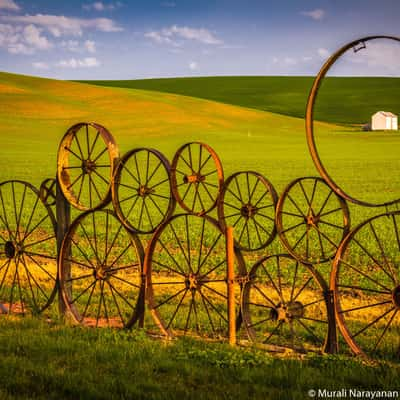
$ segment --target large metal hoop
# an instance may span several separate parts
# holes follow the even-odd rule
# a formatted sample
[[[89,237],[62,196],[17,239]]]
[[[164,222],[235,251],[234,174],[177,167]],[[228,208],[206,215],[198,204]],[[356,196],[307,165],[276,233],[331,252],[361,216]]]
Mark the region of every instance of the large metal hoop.
[[[371,203],[354,198],[341,189],[339,185],[334,181],[328,173],[321,160],[316,145],[314,135],[314,107],[318,92],[323,79],[331,67],[337,60],[341,56],[348,50],[354,48],[356,52],[358,48],[361,49],[360,45],[365,47],[365,42],[377,39],[387,39],[400,42],[400,38],[393,36],[369,36],[351,42],[341,48],[327,60],[319,72],[314,82],[309,95],[306,110],[306,130],[308,146],[314,163],[321,176],[325,181],[337,195],[355,204],[370,207],[375,207],[388,206],[400,202],[400,199],[384,203]]]

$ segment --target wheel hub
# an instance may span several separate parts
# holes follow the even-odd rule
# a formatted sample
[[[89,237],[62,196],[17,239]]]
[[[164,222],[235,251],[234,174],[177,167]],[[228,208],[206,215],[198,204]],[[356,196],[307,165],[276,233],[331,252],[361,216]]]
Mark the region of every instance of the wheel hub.
[[[400,285],[398,285],[392,292],[392,300],[396,308],[400,309]]]
[[[199,173],[195,173],[191,175],[185,175],[183,178],[183,182],[186,183],[199,183],[205,181],[205,176]]]
[[[14,257],[17,252],[17,251],[16,247],[12,241],[7,241],[5,244],[5,251],[6,257],[10,259]]]
[[[94,271],[94,275],[96,280],[106,280],[108,277],[108,273],[107,269],[103,266],[100,266]]]
[[[252,218],[257,212],[258,210],[259,209],[251,204],[246,204],[242,206],[240,210],[241,215],[245,218]]]
[[[201,286],[201,282],[200,282],[195,274],[189,274],[185,281],[186,288],[192,291],[194,291],[198,290]]]
[[[279,303],[275,308],[271,309],[270,315],[273,320],[278,321],[282,321],[287,322],[291,320],[300,318],[304,316],[304,308],[301,302],[297,301],[293,301],[295,302],[290,302],[286,304]]]
[[[310,212],[306,218],[305,219],[308,226],[318,226],[319,220],[320,220],[319,216],[315,216],[311,210]]]
[[[89,159],[82,161],[82,169],[85,174],[91,174],[96,168],[96,163],[93,161]]]
[[[154,189],[150,188],[145,185],[141,185],[138,189],[137,191],[139,196],[144,197],[145,197],[154,192]]]

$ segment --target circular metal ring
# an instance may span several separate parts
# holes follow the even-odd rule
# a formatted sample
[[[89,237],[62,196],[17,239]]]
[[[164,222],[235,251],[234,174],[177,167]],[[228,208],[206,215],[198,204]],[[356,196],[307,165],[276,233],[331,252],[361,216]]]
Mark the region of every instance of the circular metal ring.
[[[59,261],[59,272],[60,288],[68,315],[74,323],[90,326],[103,327],[130,327],[134,324],[143,316],[144,308],[144,282],[142,272],[144,253],[141,243],[137,236],[124,228],[114,212],[105,209],[85,212],[76,218],[69,228],[64,238],[60,252]]]
[[[191,142],[180,147],[173,158],[171,171],[172,187],[173,193],[178,203],[185,211],[195,215],[202,215],[206,214],[216,207],[219,195],[224,181],[223,168],[220,160],[217,154],[211,147],[204,143],[198,142]]]
[[[171,216],[175,207],[175,200],[172,194],[172,187],[170,177],[170,164],[163,154],[156,150],[144,148],[139,148],[130,151],[123,156],[117,166],[112,184],[112,195],[114,208],[119,218],[126,228],[136,233],[145,234],[154,232],[160,224]]]
[[[99,124],[82,122],[75,125],[68,129],[61,141],[59,146],[57,160],[57,174],[61,189],[65,197],[71,205],[82,211],[90,210],[103,207],[111,201],[111,184],[115,165],[119,157],[119,152],[118,147],[113,137],[108,130]]]
[[[276,235],[275,216],[275,210],[278,199],[277,194],[273,186],[265,177],[258,173],[253,171],[243,171],[231,175],[225,182],[222,189],[218,204],[218,213],[219,221],[224,229],[228,226],[235,227],[235,245],[242,250],[247,251],[253,251],[262,249],[272,242]]]
[[[335,312],[338,325],[345,340],[355,354],[373,358],[378,357],[398,360],[400,355],[399,339],[400,325],[400,263],[399,259],[400,245],[400,212],[391,212],[372,217],[365,221],[352,230],[340,247],[332,267],[330,287],[334,294]]]
[[[56,204],[56,179],[52,178],[48,178],[43,181],[40,186],[39,192],[42,200],[46,205],[52,206]]]
[[[341,242],[350,230],[350,214],[346,201],[335,193],[321,177],[307,177],[294,180],[285,189],[279,199],[276,211],[276,222],[278,233],[282,243],[291,255],[301,262],[310,265],[323,263],[333,259]]]
[[[337,195],[355,204],[370,207],[388,206],[396,203],[400,201],[399,199],[383,203],[375,204],[357,199],[351,196],[341,189],[339,185],[333,180],[324,166],[320,158],[314,136],[314,108],[318,92],[323,79],[331,67],[346,51],[359,45],[363,45],[368,41],[378,39],[388,39],[400,42],[400,38],[392,36],[368,36],[348,43],[331,56],[325,63],[319,72],[314,82],[309,95],[306,110],[306,129],[308,146],[314,163],[319,173],[326,182]]]
[[[332,335],[336,335],[335,331],[334,312],[327,299],[328,287],[325,281],[318,272],[309,268],[287,254],[264,256],[256,262],[249,273],[249,278],[242,289],[241,305],[243,321],[250,340],[260,343],[272,348],[288,348],[302,352],[310,350],[334,351],[332,344],[336,341]]]
[[[208,216],[197,216],[190,214],[178,214],[166,221],[157,229],[148,246],[146,253],[144,271],[146,275],[147,289],[146,294],[148,307],[153,316],[156,327],[167,337],[190,333],[205,337],[216,338],[226,337],[228,332],[227,285],[227,276],[226,243],[225,236],[217,221]],[[235,248],[236,268],[236,275],[240,277],[246,276],[245,264],[239,250]],[[238,326],[241,321],[239,314],[237,321]]]
[[[16,314],[38,314],[50,306],[54,299],[57,291],[57,261],[56,230],[56,221],[50,205],[43,202],[38,190],[29,183],[17,180],[1,182],[0,187],[0,307],[3,313]]]

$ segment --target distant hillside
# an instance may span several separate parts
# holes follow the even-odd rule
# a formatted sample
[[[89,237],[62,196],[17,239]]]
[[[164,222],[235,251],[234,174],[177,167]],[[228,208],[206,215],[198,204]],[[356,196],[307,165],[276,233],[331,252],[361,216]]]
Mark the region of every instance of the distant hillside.
[[[212,100],[296,117],[303,118],[309,93],[315,77],[246,76],[248,77],[219,77],[173,78],[137,80],[84,81],[88,83],[98,85],[149,90],[172,93]],[[322,121],[349,124],[361,124],[369,121],[372,114],[379,110],[385,110],[400,114],[400,78],[354,77],[331,77],[325,78],[319,93],[315,117]]]

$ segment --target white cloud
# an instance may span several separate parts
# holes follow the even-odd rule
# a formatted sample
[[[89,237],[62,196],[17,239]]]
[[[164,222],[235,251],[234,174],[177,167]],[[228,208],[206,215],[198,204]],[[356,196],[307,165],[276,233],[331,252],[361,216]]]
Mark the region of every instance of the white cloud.
[[[74,69],[79,68],[89,68],[96,67],[100,66],[100,62],[94,57],[87,57],[82,59],[78,59],[72,58],[68,60],[63,60],[59,61],[56,65],[63,68],[70,68]]]
[[[41,35],[42,30],[37,28],[36,26],[31,24],[31,25],[26,26],[23,31],[23,35],[26,42],[27,43],[37,49],[44,50],[46,50],[52,47],[52,45],[46,37]]]
[[[287,65],[295,65],[297,64],[297,60],[294,58],[290,57],[286,57],[283,59],[283,63]]]
[[[96,47],[95,42],[90,40],[86,40],[84,43],[84,45],[86,49],[89,53],[95,53],[96,51]]]
[[[55,37],[59,37],[63,35],[77,36],[81,36],[83,32],[83,29],[92,29],[105,32],[116,32],[124,30],[117,25],[114,21],[108,18],[99,18],[89,19],[73,18],[62,16],[37,14],[36,15],[14,16],[0,16],[0,20],[7,22],[12,22],[24,24],[34,24],[42,27],[46,29]]]
[[[194,71],[198,69],[198,67],[199,67],[197,62],[193,61],[189,63],[189,66],[190,70]]]
[[[0,48],[5,48],[10,54],[33,54],[38,50],[47,50],[54,46],[42,33],[41,29],[32,24],[25,26],[16,26],[8,24],[0,24]]]
[[[20,10],[20,7],[12,0],[0,0],[0,9],[10,10],[12,11],[16,11]]]
[[[83,5],[82,8],[88,11],[93,10],[101,12],[103,11],[114,10],[118,8],[122,7],[122,3],[120,2],[106,4],[100,1],[99,1],[92,3]]]
[[[327,49],[323,48],[319,48],[317,51],[319,56],[320,56],[320,57],[325,59],[325,58],[329,57],[330,53]]]
[[[33,62],[32,64],[33,68],[41,70],[48,70],[50,67],[47,63],[43,62]]]
[[[299,14],[312,18],[314,20],[321,20],[325,18],[326,12],[322,9],[313,9],[315,10],[308,11],[304,11]]]
[[[174,45],[180,45],[175,39],[179,39],[195,41],[205,44],[216,45],[223,44],[223,41],[219,39],[210,31],[206,29],[202,28],[198,29],[185,26],[179,27],[181,26],[173,25],[171,27],[163,29],[159,31],[155,31],[147,32],[144,36],[151,39],[156,42],[161,44],[164,43]]]
[[[372,69],[379,74],[384,74],[384,72],[388,72],[391,74],[399,75],[400,55],[400,45],[397,43],[391,43],[386,40],[386,43],[380,42],[374,42],[366,43],[366,48],[361,50],[362,51],[355,52],[351,49],[345,53],[344,58],[358,65],[361,72],[366,69]]]

